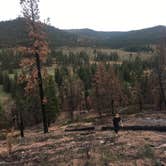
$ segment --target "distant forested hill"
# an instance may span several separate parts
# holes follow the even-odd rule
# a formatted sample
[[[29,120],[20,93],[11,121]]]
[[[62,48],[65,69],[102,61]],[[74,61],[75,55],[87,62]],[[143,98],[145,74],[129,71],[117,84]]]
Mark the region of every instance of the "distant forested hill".
[[[15,19],[17,20],[6,21],[0,22],[0,48],[3,47],[10,47],[15,46],[19,44],[27,44],[27,34],[25,30],[26,29],[25,22],[24,23],[23,19]]]
[[[18,19],[7,21],[0,22],[0,48],[17,46],[20,45],[26,45],[30,42],[28,40],[27,29],[25,21],[23,18],[18,18]],[[74,35],[51,26],[44,26],[44,31],[47,33],[47,37],[50,45],[54,47],[55,46],[71,45],[75,45],[77,40],[76,35]]]
[[[133,46],[144,45],[155,44],[159,42],[163,37],[166,37],[166,26],[157,26],[155,27],[138,30],[125,32],[108,32],[96,31],[89,29],[84,29],[68,30],[69,33],[75,34],[81,37],[88,37],[96,41],[96,45],[109,47],[116,48],[123,48]]]
[[[61,30],[56,28],[52,26],[47,26],[45,27],[45,31],[47,34],[49,43],[51,47],[66,46],[91,46],[104,47],[121,48],[125,48],[145,45],[154,44],[158,43],[158,42],[162,37],[166,36],[166,27],[164,26],[158,26],[150,28],[139,30],[124,32],[108,32],[96,31],[89,29],[81,29],[65,30]],[[28,43],[28,39],[26,30],[26,26],[25,22],[23,18],[18,18],[18,19],[7,21],[0,22],[0,48],[7,47],[11,47],[19,45],[27,45]]]

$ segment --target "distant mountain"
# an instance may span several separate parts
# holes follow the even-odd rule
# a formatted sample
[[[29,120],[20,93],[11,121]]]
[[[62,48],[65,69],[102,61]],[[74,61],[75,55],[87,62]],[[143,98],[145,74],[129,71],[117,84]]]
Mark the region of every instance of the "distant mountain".
[[[7,21],[0,22],[0,48],[7,47],[12,47],[20,45],[27,45],[29,41],[28,36],[26,24],[24,19],[22,18],[18,18],[18,19]],[[73,45],[76,44],[77,39],[76,35],[74,35],[64,31],[51,26],[48,26],[44,27],[44,30],[47,34],[47,36],[49,43],[52,47],[57,46],[69,45]]]
[[[77,29],[65,30],[61,30],[52,26],[46,26],[44,30],[47,34],[49,43],[51,47],[66,46],[86,46],[101,47],[124,48],[132,46],[139,46],[153,44],[159,43],[157,42],[166,35],[166,26],[158,26],[150,28],[132,31],[124,32],[110,32],[96,31],[89,29]],[[23,18],[19,18],[14,20],[0,22],[0,48],[7,47],[11,47],[19,45],[27,45],[29,40],[27,35],[26,28],[25,20]]]
[[[113,32],[108,32],[96,31],[89,29],[75,29],[69,30],[67,31],[78,36],[83,37],[88,37],[92,39],[92,40],[96,40],[96,45],[102,46],[106,46],[116,48],[122,48],[130,46],[142,45],[155,44],[159,42],[163,37],[166,37],[166,26],[155,26],[155,27],[138,30],[125,32],[121,32],[117,31]]]
[[[96,39],[101,39],[105,40],[108,39],[113,36],[118,36],[122,34],[123,32],[118,31],[116,32],[117,31],[111,32],[97,31],[90,29],[87,28],[83,29],[76,29],[66,30],[69,32],[73,34],[75,34],[83,37],[87,36],[85,37],[90,37]]]
[[[18,19],[16,20],[8,21],[4,21],[0,22],[0,47],[11,47],[16,45],[23,44],[28,42],[27,34],[25,30],[25,21],[24,23],[22,19]]]

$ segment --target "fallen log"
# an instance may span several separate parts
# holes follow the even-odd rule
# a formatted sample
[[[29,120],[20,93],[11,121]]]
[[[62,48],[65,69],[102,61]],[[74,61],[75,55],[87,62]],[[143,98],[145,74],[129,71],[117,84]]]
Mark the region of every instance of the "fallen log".
[[[84,132],[81,132],[80,135],[90,135],[95,133],[95,131],[88,131]]]
[[[153,131],[166,132],[166,126],[125,126],[119,130],[127,131],[125,130],[140,131]],[[99,129],[101,130],[99,130],[97,126],[96,127],[92,126],[93,127],[88,127],[72,128],[68,128],[63,131],[68,132],[72,132],[87,131],[92,131],[96,130],[98,131],[114,130],[114,127],[112,126],[104,126]]]
[[[125,126],[119,130],[125,130],[123,131],[127,130],[138,131],[140,130],[141,131],[153,131],[166,132],[166,126]],[[100,129],[103,131],[109,130],[113,130],[115,129],[111,126],[105,126]]]
[[[80,131],[90,131],[95,130],[95,127],[93,126],[91,127],[87,127],[73,128],[65,129],[65,132]]]

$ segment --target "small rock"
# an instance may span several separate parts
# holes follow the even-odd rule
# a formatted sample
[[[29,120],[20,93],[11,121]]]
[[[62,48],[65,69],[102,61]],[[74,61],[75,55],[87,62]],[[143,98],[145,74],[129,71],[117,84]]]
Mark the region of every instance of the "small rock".
[[[104,144],[105,142],[102,140],[100,140],[100,144]]]

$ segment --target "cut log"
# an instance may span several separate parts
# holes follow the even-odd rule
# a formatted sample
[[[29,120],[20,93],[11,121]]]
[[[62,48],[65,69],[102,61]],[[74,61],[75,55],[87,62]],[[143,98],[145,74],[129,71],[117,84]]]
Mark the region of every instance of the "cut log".
[[[65,132],[78,131],[90,131],[95,130],[95,127],[93,126],[91,127],[87,127],[73,128],[65,129]]]
[[[127,131],[125,130],[140,131],[138,130],[143,131],[153,131],[166,132],[166,126],[125,126],[119,130]],[[101,129],[99,130],[97,126],[96,127],[94,126],[90,126],[92,127],[87,127],[73,128],[69,128],[65,129],[65,132],[74,132],[89,131],[94,131],[94,130],[98,131],[114,130],[114,127],[112,126],[105,126],[101,127]]]
[[[131,130],[135,131],[139,130],[146,131],[153,131],[166,132],[166,126],[125,126],[119,130]],[[101,128],[102,131],[109,130],[113,130],[115,129],[111,126],[105,126]]]

